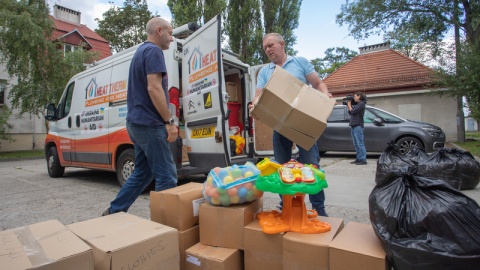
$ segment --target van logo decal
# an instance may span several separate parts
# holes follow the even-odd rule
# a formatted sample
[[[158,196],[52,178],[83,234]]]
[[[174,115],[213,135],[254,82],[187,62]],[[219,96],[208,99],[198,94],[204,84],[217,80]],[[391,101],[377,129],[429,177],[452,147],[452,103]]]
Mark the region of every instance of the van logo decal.
[[[203,97],[204,99],[204,108],[207,109],[212,108],[211,92],[207,92],[209,93],[204,93]]]
[[[205,54],[201,52],[200,47],[196,47],[193,51],[188,61],[189,77],[189,83],[192,83],[218,71],[217,56],[217,48]]]
[[[195,109],[194,103],[191,99],[189,102],[189,110],[194,109]]]
[[[85,99],[87,99],[89,97],[95,97],[95,95],[97,87],[96,78],[92,78],[88,84],[87,85],[86,90],[86,94]]]

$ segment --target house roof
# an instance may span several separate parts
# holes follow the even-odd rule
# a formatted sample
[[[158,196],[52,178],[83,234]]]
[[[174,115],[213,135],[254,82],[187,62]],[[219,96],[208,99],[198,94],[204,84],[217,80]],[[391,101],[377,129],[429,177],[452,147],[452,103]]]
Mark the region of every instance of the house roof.
[[[111,55],[112,55],[108,41],[86,26],[87,25],[73,23],[50,16],[54,22],[55,28],[52,34],[52,38],[55,39],[61,38],[75,31],[85,38],[92,47],[92,50],[99,52],[100,56],[99,60],[102,59]]]
[[[325,82],[330,92],[335,95],[342,95],[359,91],[367,93],[378,93],[421,89],[426,85],[433,82],[434,70],[392,49],[387,50],[377,51],[358,55],[324,79]]]

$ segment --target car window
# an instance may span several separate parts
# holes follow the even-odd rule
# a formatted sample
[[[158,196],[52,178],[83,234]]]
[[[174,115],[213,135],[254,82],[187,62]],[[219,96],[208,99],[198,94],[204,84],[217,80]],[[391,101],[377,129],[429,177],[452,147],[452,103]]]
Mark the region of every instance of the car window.
[[[371,113],[369,109],[365,110],[364,117],[364,123],[372,123],[373,121],[377,116],[375,116],[372,112]]]
[[[334,108],[331,113],[329,119],[328,117],[328,122],[346,122],[347,120],[345,116],[345,108],[341,107],[339,108]]]
[[[388,113],[378,110],[375,110],[374,108],[374,113],[383,120],[384,123],[402,123],[403,121],[403,120],[392,114]]]

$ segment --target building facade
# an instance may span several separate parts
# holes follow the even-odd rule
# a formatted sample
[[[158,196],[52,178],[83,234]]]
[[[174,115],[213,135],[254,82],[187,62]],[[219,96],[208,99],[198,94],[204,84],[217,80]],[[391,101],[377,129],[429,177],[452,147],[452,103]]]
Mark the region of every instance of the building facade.
[[[450,97],[435,95],[432,91],[448,91],[448,89],[439,89],[434,87],[434,70],[390,48],[389,42],[359,48],[360,54],[331,74],[324,80],[333,96],[339,100],[347,95],[356,92],[362,92],[367,95],[367,105],[374,106],[400,116],[406,119],[425,122],[439,126],[445,132],[447,140],[453,141],[457,139],[456,115],[457,109],[457,100]]]

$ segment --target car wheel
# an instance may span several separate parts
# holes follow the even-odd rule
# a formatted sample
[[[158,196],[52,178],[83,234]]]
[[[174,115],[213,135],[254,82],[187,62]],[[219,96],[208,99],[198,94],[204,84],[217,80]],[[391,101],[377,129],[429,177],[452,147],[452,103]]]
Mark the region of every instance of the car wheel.
[[[50,147],[47,154],[47,165],[48,173],[50,177],[55,178],[62,177],[64,173],[65,169],[66,168],[61,166],[56,148],[57,147]]]
[[[117,180],[120,186],[123,186],[128,178],[133,172],[135,167],[135,161],[134,150],[132,149],[125,149],[120,155],[117,164],[116,168]]]
[[[405,154],[409,153],[412,149],[414,147],[421,148],[419,149],[424,149],[423,143],[418,139],[414,137],[402,137],[404,138],[400,138],[396,143],[399,147],[400,152],[404,155]]]

